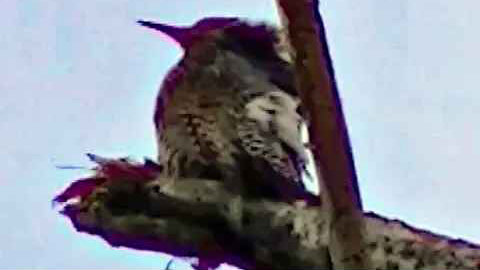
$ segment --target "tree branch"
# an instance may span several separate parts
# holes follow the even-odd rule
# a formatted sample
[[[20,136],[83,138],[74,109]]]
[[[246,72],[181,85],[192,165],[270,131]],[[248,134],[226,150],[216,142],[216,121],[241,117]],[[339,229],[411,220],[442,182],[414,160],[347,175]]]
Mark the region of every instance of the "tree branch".
[[[321,211],[311,208],[261,200],[244,200],[226,191],[222,183],[200,179],[183,179],[163,185],[167,179],[157,180],[138,186],[132,182],[128,184],[122,183],[120,188],[118,182],[103,186],[79,203],[67,206],[64,212],[69,217],[78,230],[101,236],[114,246],[121,246],[166,252],[178,256],[194,256],[199,258],[205,266],[215,267],[224,261],[245,269],[277,269],[316,268],[328,269],[326,223]],[[141,209],[124,203],[127,197],[136,201],[141,201]]]
[[[331,60],[329,54],[322,20],[318,10],[318,1],[306,0],[277,0],[278,6],[283,15],[283,22],[288,31],[295,61],[298,87],[302,101],[310,121],[309,132],[315,163],[323,185],[321,189],[330,207],[331,227],[330,252],[335,268],[340,269],[372,269],[368,257],[363,254],[361,249],[364,244],[364,225],[361,216],[362,207],[348,134],[335,81]]]
[[[68,202],[62,212],[69,217],[77,230],[100,236],[113,246],[123,246],[137,249],[163,252],[176,256],[199,257],[199,269],[213,268],[224,262],[246,269],[338,269],[331,265],[328,256],[329,242],[328,211],[324,206],[293,205],[280,202],[240,197],[227,191],[221,182],[203,179],[180,179],[173,181],[161,178],[145,165],[131,164],[123,160],[115,161],[111,160],[100,165],[95,176],[75,182],[61,194],[55,198],[56,202]],[[480,269],[480,247],[461,241],[419,230],[398,221],[386,219],[371,213],[361,217],[366,224],[365,245],[361,247],[363,256],[370,258],[372,269]]]

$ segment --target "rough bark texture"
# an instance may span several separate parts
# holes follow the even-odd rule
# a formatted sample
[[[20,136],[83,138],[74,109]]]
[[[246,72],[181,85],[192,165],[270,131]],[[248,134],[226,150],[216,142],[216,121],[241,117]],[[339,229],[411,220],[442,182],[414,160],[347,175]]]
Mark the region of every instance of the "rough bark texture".
[[[63,211],[72,221],[77,230],[101,236],[112,245],[165,252],[173,255],[198,257],[200,261],[199,268],[215,267],[224,261],[244,269],[297,269],[330,268],[326,246],[328,238],[324,211],[302,205],[293,205],[256,199],[245,199],[227,191],[221,182],[203,179],[163,179],[150,174],[138,177],[146,170],[144,165],[135,164],[120,160],[104,160],[94,177],[77,181],[54,200],[58,202],[67,202],[74,198],[80,198],[79,201],[67,204]]]
[[[372,269],[369,258],[362,253],[362,246],[364,246],[364,226],[361,214],[362,208],[347,130],[334,77],[332,65],[327,46],[323,23],[318,10],[318,1],[306,0],[277,0],[280,10],[283,14],[283,22],[288,31],[295,62],[298,87],[302,101],[310,121],[309,134],[316,166],[322,177],[322,189],[329,206],[331,232],[330,245],[330,253],[335,269]]]
[[[55,202],[66,203],[62,213],[69,217],[77,230],[100,236],[113,246],[122,246],[143,250],[159,251],[178,256],[198,257],[200,261],[197,267],[201,269],[213,268],[224,262],[231,264],[243,269],[342,269],[332,266],[327,252],[333,248],[328,223],[329,210],[322,206],[291,205],[287,203],[240,197],[227,191],[221,182],[202,179],[179,179],[175,181],[160,178],[158,171],[150,166],[122,160],[104,160],[100,163],[95,176],[77,181],[55,198]],[[367,242],[361,247],[361,255],[370,259],[373,269],[480,269],[480,247],[463,241],[451,239],[416,229],[398,221],[386,219],[371,213],[361,216],[366,225],[364,236]]]

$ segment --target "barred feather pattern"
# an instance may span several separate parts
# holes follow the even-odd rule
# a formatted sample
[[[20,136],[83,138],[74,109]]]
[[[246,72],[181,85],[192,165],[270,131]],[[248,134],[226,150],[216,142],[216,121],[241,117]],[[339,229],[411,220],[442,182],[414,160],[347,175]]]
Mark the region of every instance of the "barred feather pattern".
[[[269,163],[272,167],[272,169],[278,173],[286,179],[295,181],[296,182],[301,182],[301,173],[294,164],[294,160],[292,160],[284,150],[278,139],[272,136],[274,134],[261,134],[258,122],[248,119],[244,123],[238,126],[238,135],[244,149],[250,156],[263,159]]]
[[[277,57],[272,44],[274,40],[268,27],[251,27],[244,23],[240,23],[222,32],[217,32],[213,35],[206,33],[198,42],[187,48],[184,58],[170,71],[163,83],[157,98],[154,119],[159,150],[158,161],[163,165],[165,174],[171,178],[186,177],[196,177],[196,171],[209,166],[234,171],[244,167],[240,162],[261,160],[275,172],[285,180],[301,185],[301,176],[305,166],[305,150],[300,139],[299,123],[303,121],[296,111],[297,105],[291,65]],[[283,105],[274,100],[275,94],[283,99]],[[251,170],[264,170],[258,167]]]
[[[170,177],[194,177],[191,172],[187,173],[179,167],[187,168],[195,161],[205,165],[218,163],[235,167],[235,154],[240,154],[234,143],[238,141],[241,149],[253,158],[263,159],[271,166],[273,170],[280,174],[283,178],[300,183],[305,160],[301,151],[295,152],[298,145],[290,146],[293,152],[289,153],[284,148],[290,144],[281,140],[276,122],[271,119],[264,120],[249,116],[247,104],[253,100],[245,97],[238,108],[229,110],[223,106],[216,104],[211,108],[200,108],[192,103],[182,104],[181,108],[176,109],[174,118],[179,120],[160,134],[160,144],[165,149],[161,155],[166,157],[163,163]],[[220,114],[229,115],[230,120],[222,125],[222,120],[217,116]],[[298,138],[300,135],[294,124],[292,132],[298,132]]]
[[[215,102],[197,97],[190,96],[189,100],[181,98],[179,103],[166,109],[163,120],[165,128],[157,129],[159,133],[159,148],[163,149],[159,154],[159,158],[166,168],[169,177],[175,178],[182,177],[198,177],[201,171],[197,166],[201,165],[205,166],[216,165],[234,166],[234,154],[239,151],[231,142],[232,137],[225,131],[233,128],[228,126],[234,121],[225,120],[223,116],[228,115],[222,106]],[[195,168],[192,164],[197,164]]]

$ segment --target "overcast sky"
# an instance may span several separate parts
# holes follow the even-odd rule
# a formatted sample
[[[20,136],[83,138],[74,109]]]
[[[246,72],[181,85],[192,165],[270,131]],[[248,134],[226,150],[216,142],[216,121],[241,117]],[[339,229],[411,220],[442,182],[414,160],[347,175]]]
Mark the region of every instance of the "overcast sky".
[[[173,24],[189,24],[205,16],[239,16],[257,20],[276,21],[276,15],[272,0],[252,0],[230,1],[217,0],[141,1],[112,0],[96,1],[3,1],[0,11],[2,22],[0,29],[0,56],[2,67],[0,75],[0,159],[2,163],[0,198],[0,268],[137,269],[159,269],[166,265],[166,257],[151,253],[111,248],[99,238],[75,232],[70,223],[51,208],[50,200],[74,179],[85,175],[85,171],[57,170],[56,165],[90,165],[83,153],[91,152],[112,157],[129,155],[138,158],[155,156],[155,148],[151,118],[157,89],[165,73],[180,56],[180,50],[167,40],[134,24],[137,19],[150,19]],[[480,4],[470,0],[430,0],[414,1],[370,0],[360,1],[342,0],[324,0],[322,7],[337,78],[349,127],[364,205],[367,209],[389,217],[401,219],[415,226],[480,243],[479,188],[477,169],[480,158],[480,92],[477,86],[480,40],[477,33],[480,28]],[[174,269],[184,269],[185,265],[178,261]]]

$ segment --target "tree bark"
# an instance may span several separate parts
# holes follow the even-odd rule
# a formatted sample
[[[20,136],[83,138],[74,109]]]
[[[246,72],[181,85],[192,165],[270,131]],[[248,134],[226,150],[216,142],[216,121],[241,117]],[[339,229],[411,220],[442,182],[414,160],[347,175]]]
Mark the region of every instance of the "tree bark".
[[[317,171],[321,174],[322,193],[328,203],[331,223],[330,252],[335,269],[372,269],[367,256],[363,253],[364,239],[364,226],[362,216],[362,207],[348,134],[339,96],[336,86],[331,60],[329,55],[323,23],[318,8],[318,1],[306,0],[277,0],[283,23],[288,32],[295,64],[298,89],[309,120],[309,134]]]
[[[225,262],[243,269],[342,269],[332,265],[327,251],[338,248],[332,243],[328,223],[329,209],[324,206],[310,206],[250,198],[243,198],[230,193],[221,182],[205,179],[177,179],[173,181],[159,177],[155,171],[145,165],[130,163],[124,160],[108,160],[102,163],[94,176],[75,182],[54,200],[60,203],[66,203],[62,213],[70,218],[76,230],[100,236],[114,247],[122,246],[136,249],[163,252],[176,256],[199,257],[198,269],[212,269]],[[455,240],[413,228],[399,221],[386,219],[371,213],[361,215],[365,225],[365,245],[361,247],[364,256],[370,259],[372,269],[480,269],[480,247],[460,240]]]

